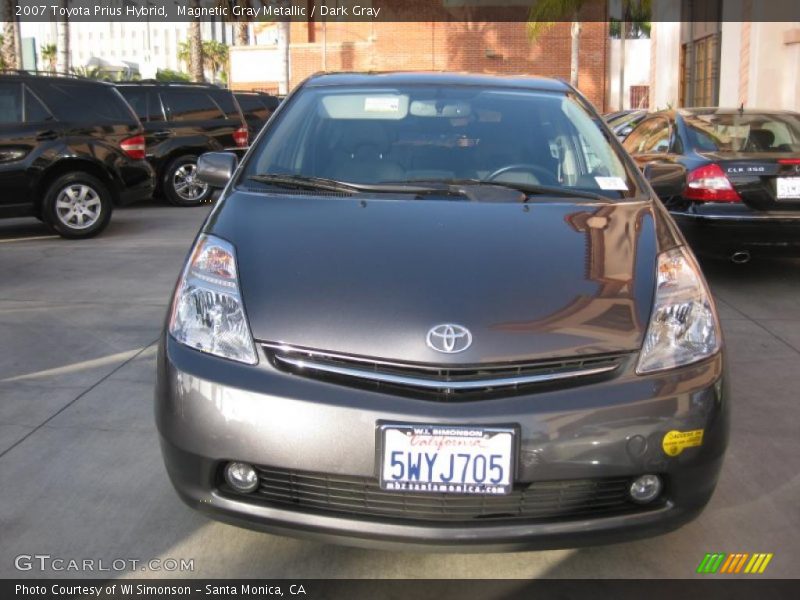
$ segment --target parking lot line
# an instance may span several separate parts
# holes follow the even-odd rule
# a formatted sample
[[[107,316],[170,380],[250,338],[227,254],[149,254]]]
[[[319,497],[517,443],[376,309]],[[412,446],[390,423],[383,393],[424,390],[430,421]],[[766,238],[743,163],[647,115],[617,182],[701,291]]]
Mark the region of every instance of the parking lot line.
[[[7,243],[23,241],[31,241],[56,238],[60,236],[54,235],[47,235],[45,236],[38,236],[18,238],[4,239],[0,239],[0,243]]]

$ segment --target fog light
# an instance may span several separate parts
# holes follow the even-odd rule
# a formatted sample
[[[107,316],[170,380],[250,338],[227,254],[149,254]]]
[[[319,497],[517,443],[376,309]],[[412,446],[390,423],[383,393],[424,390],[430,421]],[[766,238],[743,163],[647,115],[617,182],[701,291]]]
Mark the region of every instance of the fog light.
[[[629,492],[632,500],[639,503],[649,503],[658,497],[662,489],[662,484],[661,480],[657,475],[647,474],[638,478],[631,484]]]
[[[258,477],[254,468],[250,464],[239,462],[231,462],[226,466],[224,474],[227,483],[238,492],[249,493],[255,490],[258,486]]]

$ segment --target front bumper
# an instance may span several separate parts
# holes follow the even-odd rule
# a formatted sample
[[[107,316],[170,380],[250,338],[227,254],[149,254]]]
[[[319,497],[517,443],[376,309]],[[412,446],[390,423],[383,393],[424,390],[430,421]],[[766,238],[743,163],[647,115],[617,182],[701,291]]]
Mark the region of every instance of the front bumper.
[[[283,373],[264,360],[252,367],[203,355],[164,337],[159,351],[156,414],[165,463],[173,484],[184,502],[218,520],[275,533],[367,546],[473,551],[571,547],[614,542],[659,534],[677,528],[698,515],[714,491],[728,436],[728,404],[721,355],[681,370],[644,377],[636,376],[630,363],[615,378],[589,385],[505,398],[451,403],[412,399],[347,387]],[[664,499],[655,508],[608,516],[521,521],[418,521],[289,508],[226,493],[219,485],[220,466],[229,459],[317,473],[377,478],[376,425],[380,420],[428,424],[519,425],[520,436],[516,481],[531,482],[661,474],[667,482]],[[671,458],[664,453],[661,442],[667,432],[704,429],[703,443]]]
[[[730,257],[734,252],[747,251],[755,255],[800,256],[800,203],[789,205],[780,210],[761,211],[753,209],[741,203],[706,203],[690,206],[688,210],[671,212],[672,216],[680,228],[693,250],[699,254],[721,257]]]

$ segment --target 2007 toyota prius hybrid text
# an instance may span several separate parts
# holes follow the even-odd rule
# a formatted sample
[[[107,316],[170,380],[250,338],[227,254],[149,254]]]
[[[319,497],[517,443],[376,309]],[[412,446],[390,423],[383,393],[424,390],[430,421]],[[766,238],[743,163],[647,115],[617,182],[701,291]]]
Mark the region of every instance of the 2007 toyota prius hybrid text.
[[[198,177],[225,190],[196,239],[177,284],[159,350],[155,409],[164,459],[174,487],[186,503],[216,519],[269,532],[359,545],[468,551],[568,547],[644,537],[675,529],[698,515],[713,493],[727,444],[729,411],[720,328],[714,303],[698,264],[648,183],[588,102],[568,84],[545,79],[418,73],[316,75],[302,84],[278,109],[240,164],[233,154],[211,153],[199,158]]]

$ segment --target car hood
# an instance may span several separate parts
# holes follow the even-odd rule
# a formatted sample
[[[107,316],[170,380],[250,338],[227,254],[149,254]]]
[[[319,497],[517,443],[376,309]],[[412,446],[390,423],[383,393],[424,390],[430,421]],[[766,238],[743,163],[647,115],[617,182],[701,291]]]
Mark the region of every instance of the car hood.
[[[210,218],[206,231],[231,241],[236,249],[242,296],[255,340],[346,354],[411,362],[458,364],[527,360],[639,350],[652,306],[657,246],[653,209],[648,202],[584,204],[566,201],[529,204],[418,200],[393,200],[365,197],[278,195],[234,191]],[[445,323],[459,324],[471,330],[473,344],[458,354],[438,353],[425,343],[430,328]]]

